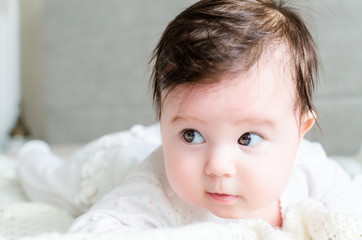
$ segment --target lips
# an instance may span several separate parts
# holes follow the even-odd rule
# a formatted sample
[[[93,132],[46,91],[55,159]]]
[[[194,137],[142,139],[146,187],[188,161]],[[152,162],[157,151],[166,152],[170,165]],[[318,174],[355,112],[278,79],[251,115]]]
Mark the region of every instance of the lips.
[[[240,197],[236,195],[221,194],[217,193],[208,193],[212,200],[218,203],[226,204],[230,204],[238,200]]]

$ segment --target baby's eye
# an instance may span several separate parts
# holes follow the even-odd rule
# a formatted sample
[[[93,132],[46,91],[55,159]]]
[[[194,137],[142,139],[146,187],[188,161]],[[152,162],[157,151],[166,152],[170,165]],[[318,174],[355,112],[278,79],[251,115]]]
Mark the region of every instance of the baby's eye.
[[[182,133],[184,140],[189,143],[195,144],[199,144],[205,142],[204,138],[202,136],[198,131],[190,129],[187,129],[182,132]]]
[[[247,146],[253,146],[259,143],[263,140],[263,138],[257,134],[248,132],[248,133],[243,134],[238,140],[238,142],[240,145]]]

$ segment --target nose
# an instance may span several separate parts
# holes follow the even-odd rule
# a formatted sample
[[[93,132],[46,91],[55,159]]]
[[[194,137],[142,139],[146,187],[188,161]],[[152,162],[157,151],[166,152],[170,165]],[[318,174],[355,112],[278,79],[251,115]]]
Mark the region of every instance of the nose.
[[[235,175],[236,173],[235,159],[233,151],[233,149],[229,147],[224,147],[220,146],[222,147],[217,147],[211,148],[208,152],[207,157],[207,161],[205,167],[205,173],[208,175],[218,177],[231,177]]]

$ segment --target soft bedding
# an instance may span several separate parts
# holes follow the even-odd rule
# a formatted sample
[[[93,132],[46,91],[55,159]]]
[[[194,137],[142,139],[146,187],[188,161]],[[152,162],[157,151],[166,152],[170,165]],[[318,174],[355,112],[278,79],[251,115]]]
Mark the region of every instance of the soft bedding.
[[[16,159],[5,155],[0,155],[0,239],[17,239],[24,236],[31,236],[47,232],[65,232],[74,219],[68,212],[57,207],[45,203],[28,201],[18,181],[16,168],[17,164]]]
[[[275,229],[265,222],[260,220],[247,220],[236,223],[221,224],[209,223],[196,224],[180,228],[117,232],[99,235],[80,233],[76,234],[65,233],[76,216],[83,212],[113,186],[118,184],[118,180],[107,178],[106,173],[112,170],[102,160],[116,161],[123,156],[124,169],[113,170],[124,174],[142,159],[146,155],[161,143],[157,134],[157,126],[145,127],[137,125],[127,131],[109,135],[91,143],[74,154],[72,158],[84,158],[85,153],[91,157],[81,165],[79,180],[81,182],[80,189],[75,188],[68,190],[74,193],[64,192],[66,188],[60,184],[58,189],[53,190],[59,196],[44,203],[37,201],[32,197],[33,201],[28,200],[27,184],[35,184],[36,180],[20,185],[18,175],[19,160],[12,156],[0,155],[0,240],[18,239],[37,240],[67,239],[71,240],[86,239],[212,239],[327,239],[362,239],[362,220],[355,217],[329,212],[317,201],[310,199],[291,206],[287,211],[285,221],[282,229]],[[334,157],[353,175],[360,173],[362,162],[362,153],[352,156],[346,157]],[[31,151],[42,142],[28,146],[26,151]],[[32,195],[45,194],[45,189],[40,189]],[[53,155],[55,161],[68,161]],[[43,150],[48,151],[47,147],[43,144]],[[39,160],[39,165],[45,160]],[[52,173],[52,168],[46,170]],[[142,146],[138,150],[136,146]]]

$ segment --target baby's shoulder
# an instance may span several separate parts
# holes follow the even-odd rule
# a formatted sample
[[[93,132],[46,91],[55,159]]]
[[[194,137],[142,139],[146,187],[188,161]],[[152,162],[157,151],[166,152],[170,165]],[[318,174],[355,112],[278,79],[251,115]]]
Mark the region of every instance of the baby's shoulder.
[[[295,164],[296,166],[301,165],[303,166],[308,165],[318,165],[325,164],[327,161],[327,156],[325,151],[321,144],[317,142],[313,142],[305,139],[302,139],[297,152],[295,160]]]
[[[132,171],[128,174],[123,182],[123,185],[132,183],[145,184],[152,184],[156,186],[161,188],[165,192],[172,192],[171,187],[170,187],[166,176],[164,164],[164,159],[163,154],[162,147],[159,147],[153,152],[144,160]]]
[[[128,174],[126,176],[126,180],[132,178],[139,177],[155,179],[155,180],[158,179],[162,178],[165,174],[163,155],[162,147],[159,147],[154,151],[146,158],[135,168]]]

